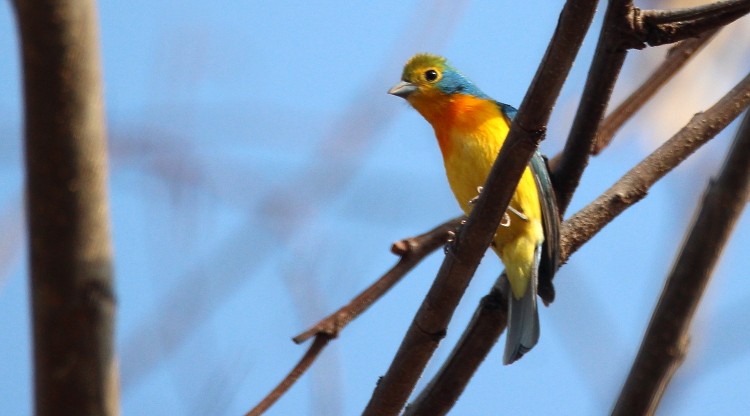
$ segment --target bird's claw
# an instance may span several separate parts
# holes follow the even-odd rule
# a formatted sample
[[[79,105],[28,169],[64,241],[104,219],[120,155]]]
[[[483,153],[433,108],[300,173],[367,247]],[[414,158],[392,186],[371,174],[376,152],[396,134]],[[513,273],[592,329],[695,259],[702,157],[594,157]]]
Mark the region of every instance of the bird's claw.
[[[453,243],[455,240],[456,232],[452,231],[449,231],[447,232],[448,236],[446,243]]]
[[[479,196],[480,196],[483,189],[483,187],[482,186],[478,186],[477,189],[477,196],[474,197],[468,201],[468,204],[473,206],[474,205],[475,205],[478,200]]]
[[[527,222],[529,221],[528,217],[518,210],[513,207],[509,205],[508,210],[520,218],[522,221]],[[500,226],[505,227],[509,227],[511,223],[510,217],[507,211],[506,211],[501,219]],[[483,186],[478,186],[477,191],[478,195],[468,201],[468,204],[472,206],[476,204],[477,201],[483,190]],[[463,220],[462,225],[466,222]]]
[[[505,213],[504,213],[499,225],[503,227],[509,227],[511,223],[511,221],[510,217],[506,211]]]
[[[462,226],[466,224],[466,218],[460,220],[459,225],[456,226],[454,230],[449,230],[447,233],[447,237],[446,242],[444,246],[444,251],[446,255],[456,241],[456,237]]]

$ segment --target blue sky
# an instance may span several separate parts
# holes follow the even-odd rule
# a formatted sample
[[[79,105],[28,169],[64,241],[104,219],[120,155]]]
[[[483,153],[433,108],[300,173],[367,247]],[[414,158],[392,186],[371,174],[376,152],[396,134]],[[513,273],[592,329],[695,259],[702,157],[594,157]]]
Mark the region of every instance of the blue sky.
[[[302,5],[291,2],[108,2],[99,5],[110,156],[110,187],[118,294],[117,345],[122,375],[123,414],[238,415],[248,410],[279,381],[306,350],[289,339],[352,298],[397,260],[388,250],[392,241],[423,232],[457,214],[430,126],[400,100],[384,92],[399,79],[403,62],[416,51],[442,53],[494,98],[518,106],[553,31],[560,10],[543,2],[521,6],[513,2],[330,2]],[[492,352],[454,409],[453,414],[603,414],[610,409],[632,361],[668,270],[708,177],[716,173],[737,123],[652,189],[646,199],[620,216],[571,259],[556,277],[557,301],[541,312],[542,338],[535,350],[513,366],[501,366],[500,348]],[[17,39],[9,2],[0,3],[0,187],[0,387],[0,414],[31,414],[31,378],[26,255],[22,233],[21,95]],[[748,413],[750,324],[744,307],[750,298],[747,281],[750,217],[743,215],[724,254],[693,325],[690,353],[663,400],[663,413],[679,415]],[[348,415],[360,412],[387,366],[442,260],[437,252],[339,336],[312,369],[268,414],[273,415]],[[610,186],[664,136],[653,137],[665,107],[682,125],[696,112],[705,109],[743,76],[741,69],[719,80],[699,76],[682,80],[704,94],[699,108],[680,104],[686,88],[665,90],[672,103],[646,107],[602,156],[593,159],[570,209],[572,214]],[[542,152],[557,154],[569,129],[596,39],[589,35],[556,108]],[[439,366],[502,266],[491,254],[485,258],[419,388]],[[665,48],[631,54],[614,96],[621,99],[664,53]]]

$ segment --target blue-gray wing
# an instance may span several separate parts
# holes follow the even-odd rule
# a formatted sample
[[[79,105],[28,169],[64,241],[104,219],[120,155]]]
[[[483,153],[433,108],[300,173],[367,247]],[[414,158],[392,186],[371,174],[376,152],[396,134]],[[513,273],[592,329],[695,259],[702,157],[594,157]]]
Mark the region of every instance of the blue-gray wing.
[[[559,266],[559,253],[560,239],[559,235],[560,219],[556,203],[556,198],[544,158],[537,150],[532,157],[529,164],[537,186],[542,214],[542,219],[545,239],[542,249],[539,271],[538,293],[546,305],[554,301],[555,293],[552,280]]]

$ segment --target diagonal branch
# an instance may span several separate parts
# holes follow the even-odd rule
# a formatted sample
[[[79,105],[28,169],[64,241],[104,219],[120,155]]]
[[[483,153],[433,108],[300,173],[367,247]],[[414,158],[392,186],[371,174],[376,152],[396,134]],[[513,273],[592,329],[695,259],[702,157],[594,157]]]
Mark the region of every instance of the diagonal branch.
[[[676,260],[654,312],[635,361],[613,411],[614,415],[653,414],[672,376],[682,361],[687,351],[690,324],[716,264],[737,220],[750,196],[750,112],[745,117],[718,177],[710,182],[704,194],[703,200],[696,218]]]
[[[299,335],[293,338],[294,342],[299,344],[316,335],[327,335],[333,338],[337,337],[340,331],[350,322],[355,319],[396,284],[415,266],[428,255],[447,242],[450,231],[456,229],[464,217],[459,217],[448,221],[421,235],[407,239],[401,240],[393,244],[391,251],[401,257],[398,263],[374,283],[358,295],[352,301]]]
[[[713,30],[726,25],[750,12],[750,0],[727,0],[695,7],[673,10],[636,10],[633,21],[635,31],[634,35],[638,40],[634,42],[633,47],[640,49],[647,45],[656,46],[671,43],[697,36],[704,32]]]
[[[569,0],[563,9],[557,28],[528,92],[511,127],[508,137],[495,162],[482,192],[466,224],[461,230],[452,249],[447,255],[433,285],[419,309],[389,369],[376,388],[370,401],[364,411],[364,415],[392,415],[400,412],[422,373],[426,364],[444,335],[451,317],[496,229],[521,175],[542,137],[554,103],[591,22],[597,2],[593,0]]]
[[[609,3],[591,67],[589,71],[580,103],[564,148],[559,158],[551,163],[551,177],[557,198],[557,205],[561,216],[565,213],[587,164],[599,124],[603,117],[613,89],[627,54],[627,48],[618,47],[622,40],[622,33],[627,33],[630,27],[630,18],[633,9],[632,0],[616,0]]]
[[[659,67],[654,70],[647,80],[610,113],[602,121],[597,134],[592,154],[597,155],[610,144],[616,131],[639,110],[693,57],[709,42],[718,31],[718,30],[708,31],[696,37],[682,41],[677,44],[668,51],[666,58]]]
[[[306,372],[332,338],[330,336],[321,333],[316,335],[314,341],[304,355],[297,364],[290,372],[267,396],[263,398],[261,402],[248,412],[244,416],[260,416],[267,410]]]
[[[507,279],[503,273],[488,294],[482,298],[470,322],[448,358],[440,369],[413,402],[408,405],[403,416],[420,416],[443,415],[448,413],[461,395],[481,363],[482,363],[505,329],[507,324],[507,298],[503,295],[509,293],[508,284]]]
[[[728,14],[741,12],[747,12],[750,8],[750,3],[746,0],[725,0],[698,6],[671,10],[649,10],[643,12],[642,18],[647,21],[652,25],[687,22],[692,22],[704,19],[720,19]],[[722,22],[721,26],[725,25],[730,22]]]
[[[561,259],[564,261],[615,217],[627,208],[644,197],[650,187],[701,146],[721,131],[750,104],[750,73],[731,90],[731,91],[705,112],[696,114],[690,122],[671,138],[627,173],[602,195],[563,223],[561,231]]]
[[[598,199],[580,211],[571,219],[563,223],[561,239],[561,262],[567,262],[568,257],[626,208],[640,200],[636,198],[628,198],[618,212],[609,212],[611,216],[591,214],[606,205],[597,202],[608,194],[617,193],[624,194],[645,193],[654,183],[724,128],[750,104],[750,74],[743,81],[707,111],[699,115],[672,138],[637,165]],[[501,306],[506,304],[498,287],[505,280],[501,277],[489,293],[480,303],[472,320],[446,362],[424,390],[408,408],[406,415],[430,415],[447,413],[459,397],[475,372],[506,327],[506,310]],[[665,155],[672,155],[664,162],[670,164],[656,174],[649,167],[653,160],[664,159]],[[580,241],[570,238],[579,232],[581,227]],[[580,223],[586,225],[585,231]]]
[[[397,283],[414,267],[428,255],[447,242],[450,232],[458,227],[464,217],[458,217],[444,223],[421,235],[396,242],[392,245],[391,251],[401,257],[397,263],[374,283],[358,295],[348,304],[336,311],[293,339],[295,343],[301,343],[314,336],[315,340],[301,360],[279,384],[252,409],[248,412],[246,416],[260,415],[274,404],[307,370],[330,340],[337,337],[341,330],[349,323],[356,318]]]

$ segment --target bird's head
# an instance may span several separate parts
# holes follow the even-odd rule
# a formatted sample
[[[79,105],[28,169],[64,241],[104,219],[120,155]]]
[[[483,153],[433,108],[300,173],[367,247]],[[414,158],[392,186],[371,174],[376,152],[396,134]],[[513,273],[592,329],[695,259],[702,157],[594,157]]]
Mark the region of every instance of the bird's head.
[[[448,64],[446,59],[440,56],[429,54],[417,54],[406,63],[402,75],[401,81],[387,92],[406,99],[409,103],[418,108],[421,102],[438,100],[454,94],[472,95],[478,98],[489,98],[483,93],[469,80],[454,68]]]

